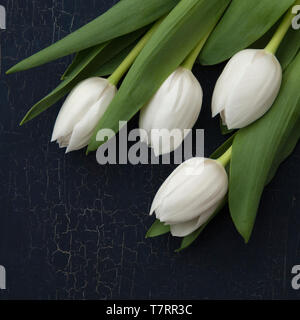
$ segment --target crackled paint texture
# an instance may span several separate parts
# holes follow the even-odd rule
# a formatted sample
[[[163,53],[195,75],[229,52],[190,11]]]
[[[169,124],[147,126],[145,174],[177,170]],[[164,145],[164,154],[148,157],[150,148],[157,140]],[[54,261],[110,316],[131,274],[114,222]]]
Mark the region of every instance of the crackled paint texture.
[[[291,158],[282,165],[277,176],[265,191],[252,239],[246,246],[235,230],[226,211],[219,215],[190,249],[180,254],[173,253],[180,243],[167,236],[152,240],[145,240],[144,235],[153,220],[147,216],[151,201],[157,189],[174,167],[170,166],[98,166],[94,154],[86,157],[82,151],[66,155],[54,144],[49,143],[54,122],[61,103],[55,105],[37,119],[22,127],[17,126],[27,109],[56,86],[61,75],[70,61],[69,57],[32,70],[9,76],[4,75],[4,71],[20,60],[68,34],[100,14],[117,2],[109,0],[2,0],[1,4],[7,8],[7,30],[1,32],[2,59],[0,83],[0,165],[0,265],[5,266],[7,274],[7,291],[0,291],[0,298],[47,299],[72,299],[165,298],[190,299],[255,298],[259,299],[300,298],[300,292],[291,289],[291,270],[293,265],[300,264],[300,150],[299,145]],[[210,99],[214,84],[223,66],[208,68],[196,67],[196,72],[205,92],[203,111],[196,127],[206,129],[206,155],[212,152],[225,138],[220,137],[217,120],[210,120]],[[137,126],[136,117],[129,125],[133,128]]]

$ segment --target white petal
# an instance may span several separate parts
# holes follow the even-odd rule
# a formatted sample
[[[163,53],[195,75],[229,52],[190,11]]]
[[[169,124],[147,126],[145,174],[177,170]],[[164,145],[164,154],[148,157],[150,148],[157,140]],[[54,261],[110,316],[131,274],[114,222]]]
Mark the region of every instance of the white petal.
[[[247,49],[240,52],[231,59],[218,81],[214,93],[212,108],[213,116],[220,112],[223,121],[229,129],[235,129],[244,127],[257,120],[267,112],[274,102],[280,89],[282,78],[282,70],[280,64],[274,55],[262,50]]]
[[[199,217],[189,221],[172,225],[170,225],[170,230],[173,237],[185,237],[192,233],[198,229],[208,221],[211,216],[215,211],[221,203],[222,199],[221,201],[219,201],[211,208],[202,213]]]
[[[213,93],[212,102],[212,116],[214,117],[218,114],[224,109],[227,104],[227,100],[230,94],[235,91],[237,85],[241,79],[243,75],[249,64],[252,60],[255,54],[256,50],[248,49],[239,52],[232,57],[227,64],[224,69],[217,82]]]
[[[83,117],[75,126],[73,130],[69,144],[67,150],[67,152],[78,150],[86,146],[89,142],[92,136],[93,132],[102,116],[113,99],[116,93],[116,89],[113,85],[108,85],[106,89],[102,93],[100,98],[88,111]]]
[[[51,141],[54,141],[58,139],[71,134],[75,125],[77,124],[94,104],[101,96],[108,84],[108,80],[101,78],[94,77],[85,80],[81,82],[71,91],[59,112],[54,128]]]
[[[164,201],[158,209],[164,211],[160,216],[160,220],[169,224],[182,222],[193,219],[200,215],[201,213],[211,209],[215,204],[224,197],[227,191],[227,175],[223,167],[216,162],[210,161],[205,161],[204,168],[202,174],[190,176],[184,176],[179,179],[173,179],[173,183],[177,185],[176,192],[171,193]]]
[[[234,94],[228,99],[228,105],[225,109],[225,120],[229,129],[244,127],[255,121],[265,114],[270,109],[276,98],[280,89],[282,78],[282,72],[280,64],[274,55],[262,51],[258,51],[251,65],[244,74],[244,76],[239,83]]]
[[[190,169],[190,167],[192,171],[190,173],[192,176],[193,172],[193,168],[197,168],[202,167],[203,169],[203,165],[205,160],[204,158],[196,157],[198,158],[193,158],[188,160],[184,162],[175,169],[164,182],[161,186],[156,194],[151,207],[150,212],[151,216],[154,212],[159,206],[163,199],[164,198],[170,194],[175,191],[177,186],[173,183],[172,182],[173,177],[176,176],[183,176],[182,171],[186,174],[185,169]],[[159,214],[157,211],[156,213],[157,219]]]
[[[220,205],[222,201],[222,198],[220,201],[216,202],[216,204],[215,205],[204,212],[197,218],[194,219],[186,222],[172,225],[170,225],[170,229],[172,236],[179,237],[184,237],[189,235],[198,229],[205,224]]]
[[[150,135],[149,143],[153,148],[156,155],[168,153],[176,149],[182,142],[186,135],[183,129],[191,129],[197,120],[201,110],[203,95],[202,89],[198,81],[190,70],[179,68],[168,77],[148,104],[141,110],[139,124],[140,128],[145,129]],[[170,134],[173,129],[175,141],[170,140]]]
[[[185,222],[173,225],[170,226],[170,231],[173,237],[184,237],[190,234],[196,230],[198,229],[198,218],[195,218],[195,219]]]
[[[202,213],[208,212],[212,214],[215,207],[226,195],[228,187],[228,178],[225,169],[216,161],[209,159],[205,159],[202,170],[197,171],[197,167],[203,163],[203,158],[192,158],[178,167],[160,188],[153,202],[151,212],[155,211],[157,218],[161,221],[171,225],[189,221],[201,216]]]

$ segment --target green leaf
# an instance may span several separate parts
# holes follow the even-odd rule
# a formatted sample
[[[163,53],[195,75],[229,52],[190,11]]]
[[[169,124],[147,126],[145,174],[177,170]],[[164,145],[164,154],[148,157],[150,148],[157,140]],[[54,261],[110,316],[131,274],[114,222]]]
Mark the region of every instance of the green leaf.
[[[170,226],[164,224],[158,220],[156,220],[149,229],[146,235],[146,238],[151,238],[159,236],[170,232]]]
[[[217,159],[224,154],[224,153],[232,144],[235,137],[237,133],[235,133],[220,146],[213,154],[211,154],[210,158],[213,159]]]
[[[142,29],[116,39],[103,45],[99,45],[87,50],[84,56],[81,54],[72,65],[69,69],[68,75],[63,82],[62,82],[49,94],[38,102],[30,109],[21,122],[21,125],[33,119],[58,101],[67,94],[81,81],[89,77],[106,75],[100,72],[105,70],[105,63],[111,62],[111,58],[115,56],[116,54],[121,52],[129,45],[143,34],[146,30]]]
[[[233,0],[230,6],[208,40],[200,55],[200,62],[204,65],[213,65],[225,61],[241,50],[249,46],[265,34],[278,20],[288,9],[294,2],[294,0],[282,0],[278,1],[270,0],[253,0],[249,1]]]
[[[236,136],[233,145],[233,150],[230,173],[229,205],[233,221],[238,231],[243,237],[247,243],[250,238],[254,225],[262,193],[266,184],[271,180],[278,168],[281,162],[288,157],[293,150],[300,137],[300,92],[299,88],[300,78],[300,52],[295,59],[290,65],[284,74],[282,86],[280,93],[277,99],[269,112],[262,118],[248,127],[240,130]]]
[[[119,65],[129,52],[130,50],[137,41],[149,28],[149,26],[142,28],[133,32],[129,34],[118,38],[111,41],[110,50],[106,52],[108,55],[104,62],[107,61],[105,64],[111,64],[111,60],[114,59],[114,68],[118,67]],[[75,57],[63,75],[61,79],[63,80],[72,75],[74,70],[84,61],[85,61],[90,54],[95,48],[99,47],[99,45],[84,50],[77,53]],[[97,61],[98,68],[97,73],[95,70],[95,74],[101,73],[103,72],[99,72],[99,66],[102,70],[104,63],[101,61]],[[108,67],[104,67],[104,69]]]
[[[135,41],[134,43],[130,45],[126,48],[121,51],[120,53],[104,64],[100,66],[97,68],[95,68],[91,74],[91,76],[104,76],[111,75],[122,62],[136,45],[138,41]]]
[[[281,44],[277,53],[277,57],[279,60],[282,66],[283,70],[285,70],[293,60],[296,56],[300,49],[300,31],[298,30],[294,30],[291,28],[288,32]]]
[[[76,54],[73,60],[70,65],[69,65],[64,73],[61,77],[61,80],[65,80],[72,72],[83,59],[84,57],[88,56],[88,54],[90,50],[94,50],[94,47],[92,47],[87,49],[86,49],[77,53]]]
[[[249,46],[249,48],[256,49],[258,49],[265,48],[268,44],[279,26],[281,21],[281,19],[276,23],[261,37],[256,41]]]
[[[223,125],[222,120],[223,119],[219,118],[220,122],[220,127],[222,135],[227,135],[235,131],[234,129],[228,129],[226,125]]]
[[[155,21],[170,11],[177,4],[179,0],[122,0],[102,15],[66,37],[26,59],[22,61],[10,69],[7,73],[11,73],[29,69],[68,55],[108,41],[139,29]]]
[[[287,159],[290,156],[297,144],[299,139],[299,133],[300,121],[298,121],[296,125],[292,128],[290,135],[290,137],[286,144],[279,148],[277,155],[274,160],[270,169],[267,180],[266,179],[266,184],[270,183],[271,181],[274,177],[281,163]]]
[[[183,238],[181,243],[180,248],[176,249],[175,252],[180,252],[187,248],[194,242],[195,242],[200,235],[204,229],[206,225],[206,224],[204,225],[189,235]]]
[[[89,144],[88,151],[94,151],[104,142],[96,141],[96,137],[99,130],[104,129],[112,129],[116,134],[119,129],[119,120],[127,121],[133,117],[152,97],[166,78],[178,67],[200,40],[218,20],[230,1],[228,0],[182,0],[170,14],[166,17],[140,54],[125,78],[117,94],[100,121]]]

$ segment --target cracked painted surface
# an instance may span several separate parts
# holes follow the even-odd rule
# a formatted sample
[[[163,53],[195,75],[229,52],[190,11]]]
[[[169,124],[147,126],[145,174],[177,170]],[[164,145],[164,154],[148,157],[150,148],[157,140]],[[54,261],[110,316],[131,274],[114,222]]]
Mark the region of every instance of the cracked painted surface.
[[[2,61],[0,83],[0,142],[0,265],[5,265],[7,272],[7,290],[0,292],[0,298],[47,299],[118,299],[135,298],[144,299],[157,298],[189,299],[256,298],[260,299],[299,298],[300,292],[291,290],[291,267],[300,263],[300,201],[300,148],[298,147],[291,158],[283,165],[273,183],[266,189],[251,242],[246,246],[236,232],[226,211],[215,219],[195,244],[188,250],[180,254],[173,253],[179,242],[167,236],[152,240],[145,240],[144,235],[152,221],[147,215],[153,196],[160,185],[175,166],[98,166],[94,154],[86,158],[83,151],[66,155],[54,144],[50,144],[51,131],[59,108],[59,102],[37,119],[22,127],[17,125],[29,107],[55,87],[71,58],[65,58],[36,69],[9,76],[3,72],[18,61],[66,35],[97,16],[118,1],[104,0],[1,0],[7,11],[7,31],[1,31]],[[204,109],[196,127],[206,129],[206,155],[214,150],[224,138],[220,137],[217,120],[210,120],[209,104],[213,86],[223,66],[208,68],[196,67],[196,72],[205,92]],[[137,124],[136,119],[129,124],[133,129]]]

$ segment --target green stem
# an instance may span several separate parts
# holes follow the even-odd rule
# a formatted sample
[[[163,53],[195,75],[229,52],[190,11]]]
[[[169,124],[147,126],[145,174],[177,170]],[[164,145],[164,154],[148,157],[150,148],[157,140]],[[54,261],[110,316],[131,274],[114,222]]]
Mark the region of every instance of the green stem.
[[[188,56],[182,64],[182,67],[188,69],[188,70],[192,70],[196,60],[205,44],[211,33],[215,27],[215,23],[209,30],[207,34],[203,37],[195,48]]]
[[[217,161],[224,167],[226,167],[230,161],[232,156],[232,145],[223,155],[216,160]]]
[[[155,23],[152,27],[143,37],[132,50],[119,66],[108,79],[108,81],[112,84],[116,86],[123,76],[129,69],[134,62],[137,57],[159,26],[165,17],[166,16],[164,16]]]
[[[266,47],[265,49],[266,51],[275,55],[280,45],[291,25],[294,15],[292,12],[292,8],[296,5],[300,5],[300,0],[297,0],[293,5],[288,11],[284,17],[280,25],[269,43]]]

